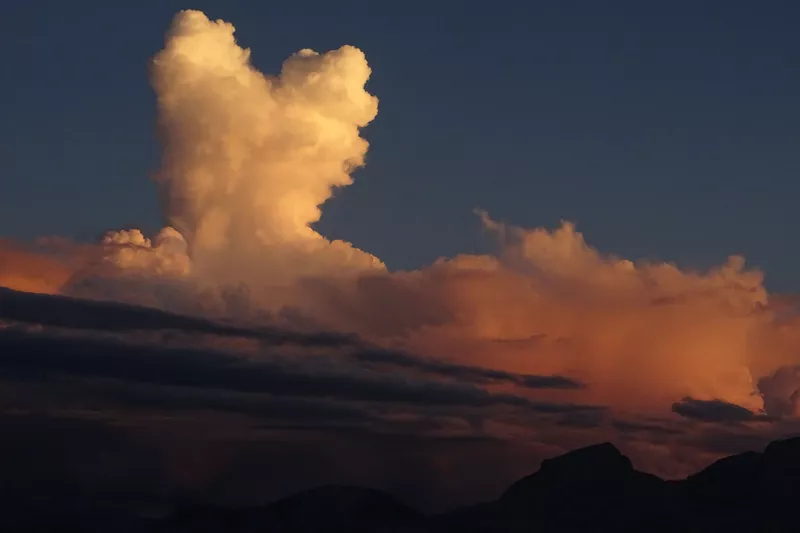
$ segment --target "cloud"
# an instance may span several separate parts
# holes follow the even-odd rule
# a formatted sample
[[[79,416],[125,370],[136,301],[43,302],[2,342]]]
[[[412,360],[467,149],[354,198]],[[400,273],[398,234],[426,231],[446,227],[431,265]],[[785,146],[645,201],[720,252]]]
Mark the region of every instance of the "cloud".
[[[643,433],[659,435],[678,435],[683,432],[679,429],[674,427],[670,427],[669,423],[665,421],[654,422],[645,420],[644,421],[616,420],[612,422],[612,426],[624,434],[632,434]]]
[[[586,384],[585,398],[615,407],[667,414],[672,403],[686,396],[709,400],[717,398],[758,409],[763,406],[755,391],[753,367],[758,339],[772,335],[774,328],[760,272],[747,270],[739,257],[705,273],[685,272],[667,263],[635,263],[602,254],[590,247],[569,223],[553,231],[520,229],[487,219],[486,226],[497,234],[502,246],[498,256],[457,256],[411,272],[365,274],[355,282],[318,279],[308,285],[306,312],[326,327],[356,332],[379,343],[388,340],[411,351],[454,364],[468,364],[521,374],[561,376]]]
[[[69,280],[73,272],[67,265],[53,258],[29,248],[0,239],[0,287],[7,287],[13,289],[37,293],[53,294],[58,292]]]
[[[254,338],[273,344],[289,344],[332,346],[352,344],[357,340],[351,335],[329,332],[303,332],[277,328],[261,323],[258,327],[219,323],[208,319],[181,315],[156,309],[122,303],[87,300],[64,296],[29,293],[0,288],[0,320],[73,329],[89,329],[101,331],[172,330],[216,335]]]
[[[582,383],[563,376],[547,376],[516,374],[503,371],[460,365],[429,358],[422,358],[396,351],[381,349],[367,349],[354,352],[353,357],[360,361],[372,363],[387,364],[407,368],[413,368],[444,376],[482,383],[496,381],[509,383],[532,389],[580,389],[584,387]]]
[[[753,412],[741,406],[718,400],[699,400],[687,397],[680,401],[673,404],[672,411],[681,416],[705,422],[718,422],[722,423],[741,422],[747,422],[759,420],[766,420],[764,416]]]
[[[153,240],[146,238],[140,230],[134,229],[107,233],[102,240],[102,244],[111,253],[106,256],[106,261],[132,269],[150,272],[160,276],[175,276],[180,277],[190,274],[192,266],[187,253],[187,243],[182,235],[170,227],[165,227],[155,236]]]
[[[351,172],[363,165],[368,144],[360,135],[360,128],[370,123],[377,115],[377,99],[363,89],[371,71],[362,52],[350,45],[322,54],[305,48],[285,61],[279,76],[266,76],[252,68],[249,50],[241,48],[234,39],[234,26],[222,21],[211,21],[200,11],[186,10],[176,15],[163,48],[152,61],[151,78],[157,97],[160,130],[164,145],[163,166],[157,177],[169,227],[152,243],[135,229],[107,236],[105,241],[129,245],[112,259],[122,268],[177,273],[195,272],[199,277],[219,283],[244,282],[253,292],[289,284],[302,275],[347,273],[384,267],[376,258],[341,241],[329,241],[310,228],[321,216],[320,206],[331,197],[334,188],[351,184]],[[291,300],[272,291],[274,307]]]
[[[369,372],[356,367],[340,368],[318,365],[319,359],[298,357],[290,358],[268,352],[257,360],[212,351],[166,348],[133,342],[121,342],[72,336],[50,336],[8,329],[0,332],[0,347],[4,355],[0,359],[0,366],[5,374],[20,379],[53,379],[61,375],[122,380],[157,385],[181,386],[304,397],[324,397],[358,401],[406,403],[417,405],[462,405],[472,407],[486,407],[494,405],[510,405],[548,413],[556,413],[595,408],[590,406],[570,405],[533,401],[513,394],[491,393],[467,382],[453,383],[382,373]]]
[[[484,390],[480,369],[463,368],[463,376],[441,375],[435,365],[428,374],[424,365],[413,375],[399,374],[394,367],[367,368],[348,352],[365,348],[346,344],[260,343],[252,350],[198,348],[184,336],[152,338],[147,329],[73,329],[62,324],[41,329],[24,322],[0,330],[0,425],[20,432],[5,443],[23,442],[44,454],[34,435],[71,429],[72,434],[59,440],[79,445],[82,438],[93,438],[93,428],[104,429],[117,440],[87,443],[87,448],[107,462],[128,461],[154,473],[147,490],[160,493],[178,491],[180,498],[216,498],[214,492],[238,479],[221,497],[239,504],[284,494],[290,464],[295,482],[311,483],[341,481],[345,475],[359,483],[393,487],[425,506],[447,502],[434,494],[449,479],[442,472],[470,466],[474,480],[485,468],[478,463],[499,455],[503,464],[485,473],[480,492],[476,483],[464,487],[448,486],[449,497],[461,502],[512,479],[508,452],[521,453],[508,431],[526,432],[530,423],[541,429],[565,416],[602,411],[600,407],[574,403],[542,402],[509,392]],[[131,489],[112,469],[105,479],[97,479],[97,471],[70,470],[64,464],[63,483],[89,484],[99,490]],[[98,304],[124,323],[139,310],[118,304]],[[266,472],[285,471],[279,484],[263,483],[250,495],[245,489]],[[355,449],[368,456],[371,470],[363,472],[353,466],[332,469],[332,464],[360,465]],[[202,324],[203,346],[219,346],[211,329]],[[61,456],[67,464],[76,464],[86,455],[68,450]],[[184,454],[203,458],[200,470],[192,470]],[[79,313],[82,305],[99,303],[51,298],[74,306]],[[301,473],[308,462],[319,465],[313,476]],[[184,326],[183,322],[158,311],[171,325]],[[215,448],[214,441],[227,442],[225,452]],[[408,467],[388,473],[399,460]],[[30,426],[11,422],[29,421]],[[374,477],[383,471],[387,477]]]
[[[263,325],[250,327],[222,324],[207,319],[184,316],[155,309],[113,302],[84,300],[68,297],[20,292],[0,288],[0,318],[10,324],[15,323],[81,330],[85,329],[108,332],[175,331],[187,333],[234,337],[258,340],[260,346],[293,344],[308,347],[344,348],[349,352],[349,358],[359,362],[393,366],[480,384],[502,382],[530,389],[582,389],[583,384],[562,376],[516,374],[484,368],[454,364],[397,351],[368,346],[356,336],[331,332],[294,331]]]
[[[762,377],[758,382],[758,389],[764,399],[766,411],[776,416],[800,417],[800,366],[785,366],[777,369],[770,375]]]

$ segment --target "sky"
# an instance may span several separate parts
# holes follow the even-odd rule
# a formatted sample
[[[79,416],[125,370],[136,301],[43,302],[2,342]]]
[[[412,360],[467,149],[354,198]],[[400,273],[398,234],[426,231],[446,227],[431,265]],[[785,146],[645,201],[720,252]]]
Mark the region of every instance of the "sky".
[[[793,286],[796,255],[789,240],[793,197],[794,70],[790,68],[792,7],[674,3],[657,10],[637,4],[543,3],[524,11],[404,10],[342,4],[303,8],[199,5],[189,10],[163,2],[136,6],[29,4],[2,20],[3,59],[14,80],[0,87],[9,118],[1,124],[4,170],[0,194],[0,427],[4,435],[0,466],[26,487],[17,495],[122,493],[238,504],[256,503],[318,484],[337,482],[382,488],[428,510],[489,499],[548,457],[600,440],[614,442],[640,469],[670,478],[685,476],[725,454],[748,450],[800,431],[800,318]]]
[[[193,6],[214,17],[235,21],[239,40],[254,51],[253,62],[261,71],[272,72],[287,55],[303,47],[328,50],[349,43],[364,50],[374,71],[368,88],[381,99],[380,116],[363,133],[372,142],[368,165],[357,174],[355,185],[336,193],[319,225],[327,236],[342,238],[382,258],[392,268],[416,268],[441,256],[487,248],[472,210],[477,206],[523,227],[554,226],[562,219],[573,220],[597,247],[629,258],[657,258],[703,269],[738,253],[766,271],[769,287],[794,292],[800,258],[793,245],[795,178],[800,162],[796,154],[798,73],[792,65],[799,48],[793,32],[799,8],[791,2],[610,2],[536,2],[526,7],[514,2],[488,10],[477,4],[455,9],[452,3],[300,3],[200,2],[192,6],[171,2],[141,1],[134,7],[85,0],[77,2],[27,2],[2,16],[2,60],[13,80],[0,87],[5,117],[0,126],[2,173],[0,184],[0,235],[27,238],[56,234],[92,241],[111,227],[159,227],[162,221],[150,176],[158,167],[154,99],[146,74],[147,59],[162,45],[164,27],[178,10]]]

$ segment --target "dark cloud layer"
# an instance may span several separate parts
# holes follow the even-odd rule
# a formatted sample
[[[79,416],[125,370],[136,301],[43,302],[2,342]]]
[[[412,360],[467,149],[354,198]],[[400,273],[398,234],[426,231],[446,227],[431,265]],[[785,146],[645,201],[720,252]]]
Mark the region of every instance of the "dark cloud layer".
[[[691,472],[715,457],[724,438],[717,432],[703,432],[691,424],[714,422],[745,424],[730,437],[734,449],[764,441],[747,429],[746,423],[768,420],[738,405],[687,398],[673,406],[678,420],[619,419],[602,406],[578,401],[592,386],[561,376],[535,376],[448,362],[394,349],[372,346],[351,335],[241,327],[129,305],[5,291],[0,296],[0,419],[6,439],[8,477],[27,481],[27,494],[35,494],[47,475],[34,476],[36,455],[49,453],[53,481],[46,493],[56,493],[75,484],[85,491],[130,491],[194,499],[253,503],[318,483],[347,482],[384,488],[428,509],[497,496],[492,491],[533,470],[541,459],[602,439],[618,441],[642,467],[664,474],[663,464],[675,464],[675,449],[692,450],[682,468]],[[105,457],[108,474],[82,466],[90,458]],[[44,448],[55,439],[66,443],[67,451],[58,455]],[[558,393],[561,401],[543,400],[540,392]],[[462,475],[472,481],[463,485],[451,482]],[[669,455],[669,461],[659,463],[661,453]],[[775,427],[774,436],[787,430]]]
[[[159,485],[215,497],[218,477],[234,476],[243,488],[253,485],[245,467],[230,466],[232,458],[207,442],[221,438],[237,452],[236,464],[253,455],[245,451],[253,447],[273,457],[256,461],[276,469],[291,448],[291,465],[302,472],[302,462],[322,461],[319,472],[298,476],[297,490],[316,480],[331,482],[348,475],[363,483],[394,486],[398,491],[432,498],[418,503],[430,506],[441,467],[435,465],[464,448],[474,463],[476,450],[495,449],[498,454],[512,445],[508,435],[495,434],[488,426],[525,427],[536,419],[538,424],[554,424],[564,417],[603,412],[603,407],[567,402],[539,401],[521,393],[546,388],[581,391],[582,385],[562,377],[524,375],[440,362],[401,351],[373,348],[350,336],[227,327],[217,323],[129,305],[2,291],[0,299],[0,385],[1,423],[14,437],[6,442],[24,442],[40,453],[50,453],[34,444],[44,433],[58,434],[68,426],[76,450],[85,436],[86,449],[136,463],[143,449],[158,456],[147,491]],[[58,486],[75,482],[119,490],[133,490],[123,479],[71,471],[68,464],[84,461],[71,452],[64,457]],[[387,465],[406,460],[410,469],[394,469],[387,479],[373,479],[352,465],[364,460],[342,450],[364,448]],[[187,481],[181,466],[163,466],[163,461],[183,462],[173,457],[177,445],[205,458],[208,471],[202,481]],[[507,464],[486,482],[499,488],[513,477]],[[356,474],[324,466],[332,460],[350,464]],[[260,488],[254,497],[281,495],[275,487]],[[259,341],[247,350],[235,350],[236,340]],[[449,487],[452,498],[467,497],[463,487]],[[32,462],[22,462],[14,469],[21,477]],[[96,438],[97,430],[114,437],[114,442]],[[401,442],[413,442],[418,449],[402,451]],[[467,489],[471,498],[480,493],[478,484]],[[504,385],[503,390],[487,390],[486,385]],[[193,342],[200,334],[208,341]],[[317,447],[308,442],[313,434]],[[187,434],[197,439],[186,443]]]
[[[439,375],[481,383],[496,381],[511,383],[523,387],[533,389],[579,389],[584,387],[585,385],[573,379],[561,376],[541,376],[518,374],[496,370],[465,366],[428,358],[422,358],[413,356],[397,351],[378,349],[368,349],[354,352],[353,356],[360,361],[393,365],[401,367],[412,368]]]
[[[720,400],[699,400],[687,397],[681,401],[673,404],[672,411],[684,417],[706,422],[718,422],[725,423],[746,422],[760,420],[768,420],[765,416],[757,414],[741,406]]]
[[[193,350],[181,350],[83,338],[47,336],[15,331],[2,331],[0,335],[0,367],[4,374],[20,379],[32,379],[38,376],[48,380],[61,375],[118,379],[149,384],[182,386],[295,396],[328,397],[377,402],[396,402],[427,405],[452,405],[485,406],[504,404],[551,412],[567,411],[584,407],[534,402],[513,394],[493,394],[468,383],[451,383],[428,380],[408,380],[401,376],[317,369],[278,357],[255,362],[217,352]]]
[[[592,386],[564,377],[528,375],[442,361],[400,350],[372,346],[350,335],[235,326],[124,304],[5,291],[0,292],[0,418],[8,446],[29,447],[30,461],[15,465],[18,475],[32,467],[37,443],[46,434],[70,430],[71,452],[62,456],[58,486],[76,483],[121,490],[141,485],[151,492],[161,486],[193,498],[228,498],[221,487],[235,481],[240,501],[280,495],[293,481],[259,484],[251,473],[295,469],[296,490],[315,483],[348,481],[391,489],[426,507],[462,503],[478,497],[493,497],[490,487],[501,487],[533,469],[543,458],[602,439],[618,441],[645,468],[664,474],[663,465],[675,463],[675,449],[694,449],[683,469],[695,470],[705,458],[713,459],[724,437],[692,427],[697,423],[717,422],[742,424],[730,440],[744,446],[763,442],[749,431],[747,423],[768,420],[738,405],[687,398],[672,407],[679,419],[618,418],[603,407],[578,401]],[[84,462],[81,446],[117,465],[108,476],[67,466]],[[126,457],[149,472],[147,479],[128,484],[121,478]],[[455,470],[471,469],[472,486],[453,486],[448,480]],[[560,401],[542,400],[540,392],[558,393]],[[193,473],[190,456],[205,465]],[[435,496],[446,484],[450,499]],[[662,446],[670,461],[658,462]],[[360,467],[368,453],[370,467]]]
[[[156,309],[115,302],[87,300],[64,296],[28,293],[0,287],[0,319],[56,327],[105,331],[174,330],[228,336],[243,336],[261,339],[274,344],[286,343],[327,346],[351,343],[355,340],[353,336],[337,333],[302,333],[264,327],[250,328],[221,324],[207,319],[180,315]]]

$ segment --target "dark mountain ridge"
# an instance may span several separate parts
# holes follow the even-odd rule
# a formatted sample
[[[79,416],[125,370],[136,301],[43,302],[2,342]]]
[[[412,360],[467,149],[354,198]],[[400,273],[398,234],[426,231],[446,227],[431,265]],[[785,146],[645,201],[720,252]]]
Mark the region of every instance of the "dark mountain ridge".
[[[19,531],[149,531],[164,533],[283,533],[348,532],[404,533],[558,531],[800,531],[794,507],[800,496],[800,437],[772,442],[763,453],[747,452],[722,459],[681,481],[665,481],[655,476],[635,470],[630,460],[610,443],[589,446],[543,462],[538,471],[512,484],[497,500],[441,514],[425,515],[400,502],[390,495],[377,490],[345,486],[327,486],[311,489],[263,506],[235,509],[206,506],[183,507],[162,517],[119,511],[117,517],[106,511],[82,516],[71,525],[61,519],[53,524],[12,529]]]

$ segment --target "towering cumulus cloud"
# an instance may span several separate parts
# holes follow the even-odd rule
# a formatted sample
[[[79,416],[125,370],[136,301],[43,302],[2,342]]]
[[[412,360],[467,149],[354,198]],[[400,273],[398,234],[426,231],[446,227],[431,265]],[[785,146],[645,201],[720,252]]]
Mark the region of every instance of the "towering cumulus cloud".
[[[298,277],[317,274],[336,275],[383,267],[377,259],[341,241],[328,241],[310,227],[321,217],[320,205],[330,198],[334,188],[351,184],[351,172],[363,164],[368,145],[358,132],[377,115],[377,99],[363,89],[371,73],[363,53],[350,45],[321,55],[305,48],[286,60],[278,77],[265,76],[250,65],[250,51],[237,45],[232,24],[210,20],[200,11],[183,11],[175,17],[163,50],[153,59],[151,75],[158,102],[160,132],[163,140],[163,165],[158,175],[165,218],[170,227],[151,243],[136,231],[109,235],[106,243],[128,245],[116,259],[122,267],[144,267],[179,274],[191,271],[202,280],[221,284],[242,283],[257,291],[267,287],[285,286]]]

